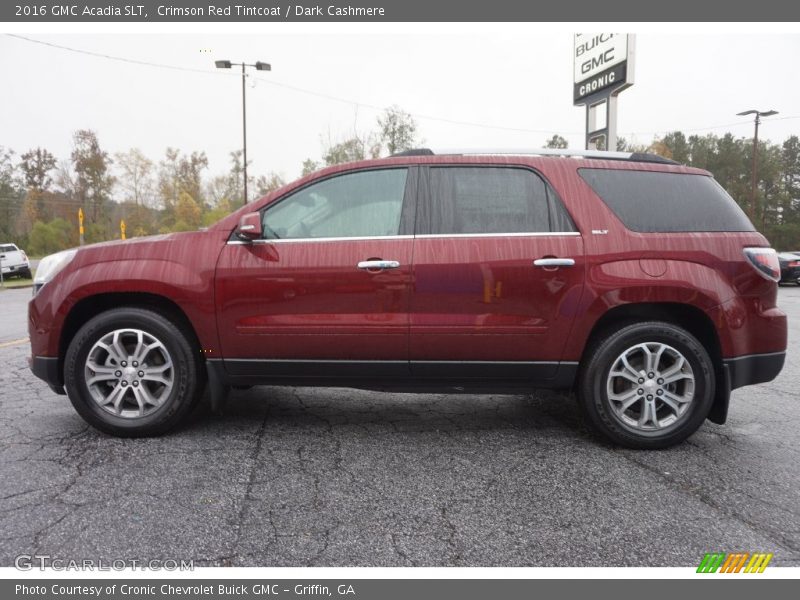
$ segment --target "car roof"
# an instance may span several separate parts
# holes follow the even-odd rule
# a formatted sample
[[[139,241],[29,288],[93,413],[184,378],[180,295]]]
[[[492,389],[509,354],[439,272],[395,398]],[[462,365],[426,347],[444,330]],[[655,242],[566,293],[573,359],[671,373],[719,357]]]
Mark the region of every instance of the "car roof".
[[[392,157],[415,156],[508,156],[566,157],[624,161],[679,165],[675,160],[652,153],[592,150],[579,150],[564,148],[536,148],[532,149],[510,148],[493,148],[475,149],[471,148],[441,149],[420,148],[407,150],[393,154]]]

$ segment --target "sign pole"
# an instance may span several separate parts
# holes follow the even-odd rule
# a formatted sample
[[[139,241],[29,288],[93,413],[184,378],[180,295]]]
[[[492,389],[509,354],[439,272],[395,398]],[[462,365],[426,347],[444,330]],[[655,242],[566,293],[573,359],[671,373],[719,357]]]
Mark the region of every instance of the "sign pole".
[[[631,34],[599,33],[591,34],[575,34],[574,42],[573,89],[574,106],[585,106],[586,114],[585,148],[589,150],[598,149],[617,151],[617,97],[619,93],[633,84],[634,74],[635,37]],[[604,117],[599,124],[599,116]]]
[[[126,225],[124,220],[121,220],[120,223],[121,239],[124,240],[126,239]]]
[[[607,114],[606,118],[607,126],[607,140],[606,149],[612,151],[617,151],[617,94],[611,94],[607,101]]]

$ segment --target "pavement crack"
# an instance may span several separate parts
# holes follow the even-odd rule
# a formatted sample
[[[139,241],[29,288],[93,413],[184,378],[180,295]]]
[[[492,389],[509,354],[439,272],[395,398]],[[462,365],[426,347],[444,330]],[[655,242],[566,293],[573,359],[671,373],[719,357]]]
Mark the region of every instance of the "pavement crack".
[[[236,551],[240,543],[242,536],[243,525],[246,514],[247,507],[255,481],[255,476],[257,469],[258,460],[263,444],[268,420],[270,413],[269,408],[267,408],[259,428],[256,433],[256,440],[253,448],[248,458],[249,463],[245,488],[244,492],[234,526],[235,532],[235,536],[232,546],[232,551],[228,559],[233,560],[237,555]]]
[[[460,552],[458,551],[456,541],[457,529],[455,525],[448,516],[447,506],[445,505],[441,507],[441,515],[446,527],[448,531],[446,542],[456,553],[453,559],[453,564],[460,560]]]
[[[417,562],[410,557],[404,550],[402,550],[398,544],[397,538],[397,534],[393,533],[389,534],[393,550],[396,554],[412,566],[419,566]]]
[[[614,453],[622,457],[626,460],[653,474],[658,478],[666,482],[675,490],[698,500],[716,512],[723,514],[737,521],[749,529],[772,540],[776,545],[796,553],[800,548],[795,541],[780,532],[769,529],[736,512],[727,510],[713,499],[710,495],[700,488],[682,483],[670,475],[666,475],[663,471],[645,462],[630,456],[627,451],[615,449]]]

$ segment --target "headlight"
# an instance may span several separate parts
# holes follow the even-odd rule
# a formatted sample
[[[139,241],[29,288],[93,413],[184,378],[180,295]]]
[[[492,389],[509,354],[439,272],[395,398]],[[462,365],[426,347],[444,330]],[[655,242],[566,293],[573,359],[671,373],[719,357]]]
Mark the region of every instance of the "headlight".
[[[41,287],[50,281],[64,268],[72,261],[78,250],[79,249],[75,248],[56,253],[45,257],[40,262],[36,271],[34,280],[33,293],[35,295]]]

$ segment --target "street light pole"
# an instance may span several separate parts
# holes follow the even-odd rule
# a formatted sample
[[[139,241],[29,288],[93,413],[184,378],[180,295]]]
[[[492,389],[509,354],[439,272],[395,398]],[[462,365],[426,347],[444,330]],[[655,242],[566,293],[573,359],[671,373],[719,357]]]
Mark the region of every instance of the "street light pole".
[[[246,205],[248,201],[247,164],[247,137],[246,114],[246,67],[253,67],[257,70],[262,71],[271,71],[271,64],[258,61],[252,64],[244,63],[234,63],[228,60],[217,60],[214,65],[218,68],[230,69],[234,65],[242,67],[242,122],[243,144],[243,205]]]
[[[247,166],[247,139],[246,116],[246,83],[245,64],[242,62],[242,99],[243,139],[243,205],[246,205],[248,201],[248,189]]]
[[[778,114],[778,111],[771,110],[767,111],[749,110],[737,114],[737,116],[745,116],[750,114],[754,114],[754,129],[753,156],[751,178],[751,194],[749,210],[751,222],[755,220],[756,195],[757,183],[758,155],[758,130],[760,122],[760,117],[766,117]]]

